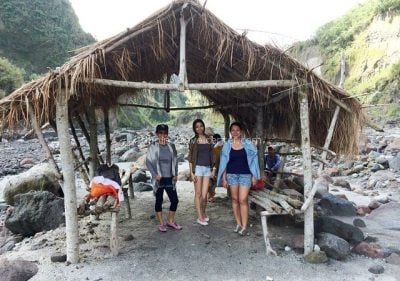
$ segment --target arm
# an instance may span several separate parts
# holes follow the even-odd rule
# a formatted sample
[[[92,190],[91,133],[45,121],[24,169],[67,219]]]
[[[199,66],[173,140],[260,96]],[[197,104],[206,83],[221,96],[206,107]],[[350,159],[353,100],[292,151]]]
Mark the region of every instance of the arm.
[[[171,144],[173,152],[173,157],[175,160],[175,167],[173,167],[171,168],[175,170],[175,176],[173,178],[174,182],[175,181],[177,180],[178,170],[177,152],[175,145],[172,142]]]
[[[280,156],[276,154],[275,157],[275,163],[273,167],[272,166],[271,170],[275,170],[275,171],[280,167],[281,163],[281,158]]]
[[[154,149],[154,145],[150,145],[147,152],[146,159],[146,166],[150,173],[151,173],[152,177],[152,178],[156,178],[157,174],[157,168],[153,166],[152,156]]]
[[[188,158],[190,174],[191,179],[195,184],[197,180],[197,178],[193,172],[193,165],[192,161],[193,157],[193,144],[194,138],[192,138],[189,143],[189,149]]]

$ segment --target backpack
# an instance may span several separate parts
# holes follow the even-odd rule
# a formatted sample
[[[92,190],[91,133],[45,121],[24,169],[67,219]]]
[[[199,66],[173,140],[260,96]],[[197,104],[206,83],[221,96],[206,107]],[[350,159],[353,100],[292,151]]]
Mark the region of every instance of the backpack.
[[[95,176],[102,176],[105,178],[107,178],[116,182],[121,186],[121,179],[119,173],[119,168],[118,166],[114,164],[110,166],[107,165],[109,164],[101,164],[97,169],[95,174],[97,175]]]

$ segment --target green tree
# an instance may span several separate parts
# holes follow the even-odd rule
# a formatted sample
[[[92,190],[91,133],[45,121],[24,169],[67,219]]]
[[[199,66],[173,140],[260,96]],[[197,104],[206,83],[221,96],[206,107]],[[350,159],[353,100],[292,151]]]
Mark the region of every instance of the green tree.
[[[81,29],[78,19],[69,1],[67,0],[2,0],[0,3],[0,55],[6,57],[12,62],[18,66],[24,68],[28,77],[33,73],[41,73],[46,72],[49,68],[53,68],[62,64],[72,55],[72,51],[77,48],[88,44],[95,41],[93,37]]]
[[[11,93],[13,91],[22,85],[24,81],[23,77],[25,72],[21,69],[12,64],[5,58],[0,57],[0,98]]]

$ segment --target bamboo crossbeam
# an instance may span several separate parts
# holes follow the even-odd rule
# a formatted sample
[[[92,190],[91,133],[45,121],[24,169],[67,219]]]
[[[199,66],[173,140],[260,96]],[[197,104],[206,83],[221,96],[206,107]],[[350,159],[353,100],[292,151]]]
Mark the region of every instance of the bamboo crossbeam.
[[[258,81],[244,81],[234,82],[212,83],[189,83],[187,86],[187,90],[220,90],[243,89],[257,88],[278,87],[293,87],[297,85],[297,82],[292,80],[260,80]],[[82,82],[88,83],[92,83],[107,86],[138,89],[155,89],[164,90],[179,91],[182,89],[176,84],[165,84],[145,82],[141,82],[121,81],[105,79],[93,78],[95,79],[86,79]]]
[[[312,189],[309,193],[310,194],[306,195],[306,199],[301,207],[301,212],[304,212],[310,205],[313,201],[314,196],[317,190],[318,186],[319,185],[315,184],[314,185]]]
[[[251,197],[256,199],[257,200],[263,204],[259,205],[267,209],[266,207],[267,207],[272,211],[279,214],[282,212],[282,207],[281,207],[270,199],[263,195],[263,194],[256,191],[252,191],[250,194],[249,198]]]

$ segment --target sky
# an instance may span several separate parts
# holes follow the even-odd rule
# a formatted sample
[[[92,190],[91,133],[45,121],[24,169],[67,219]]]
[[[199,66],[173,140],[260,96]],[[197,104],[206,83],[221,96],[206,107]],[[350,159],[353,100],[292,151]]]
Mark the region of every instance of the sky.
[[[224,22],[241,33],[246,30],[249,38],[259,43],[271,43],[281,47],[297,41],[311,38],[320,26],[344,14],[366,0],[207,0],[206,7]],[[105,39],[139,23],[158,10],[169,4],[172,0],[70,0],[82,27],[85,31],[90,33],[98,40]],[[206,0],[200,0],[201,5]]]

